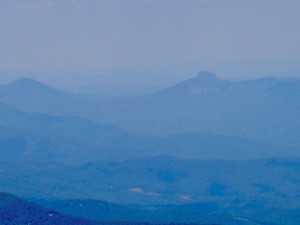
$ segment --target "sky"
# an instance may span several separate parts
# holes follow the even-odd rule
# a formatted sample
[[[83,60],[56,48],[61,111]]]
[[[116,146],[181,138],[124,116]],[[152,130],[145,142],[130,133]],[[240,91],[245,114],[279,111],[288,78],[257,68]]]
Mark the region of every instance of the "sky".
[[[27,76],[58,85],[76,86],[81,85],[144,87],[169,85],[173,82],[195,76],[197,71],[208,70],[217,73],[221,78],[242,79],[265,76],[300,77],[300,0],[294,0],[0,0],[0,83],[8,82],[21,76]]]

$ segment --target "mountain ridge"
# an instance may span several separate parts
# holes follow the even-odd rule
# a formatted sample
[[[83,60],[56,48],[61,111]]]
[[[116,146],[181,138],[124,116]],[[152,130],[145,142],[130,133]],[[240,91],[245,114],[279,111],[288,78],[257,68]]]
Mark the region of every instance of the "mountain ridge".
[[[14,94],[2,94],[0,89],[0,102],[28,112],[39,112],[57,116],[74,115],[90,119],[103,124],[110,124],[135,133],[158,136],[169,136],[178,133],[200,132],[205,131],[231,136],[235,136],[262,142],[280,147],[300,146],[300,141],[296,134],[300,132],[300,109],[299,105],[300,97],[300,81],[296,79],[284,79],[266,78],[242,81],[229,81],[220,79],[210,72],[204,72],[193,78],[151,95],[134,98],[111,99],[96,97],[78,95],[65,92],[57,94],[36,94],[32,95],[24,93]],[[202,80],[209,80],[207,86]],[[200,85],[196,81],[200,79]]]
[[[275,156],[291,156],[296,155],[289,149],[269,145],[256,141],[235,137],[220,135],[210,132],[204,132],[182,133],[172,136],[166,137],[160,137],[136,134],[110,125],[100,124],[93,121],[75,116],[53,116],[40,113],[25,113],[6,106],[0,103],[0,130],[3,131],[0,135],[0,154],[2,157],[9,156],[10,160],[14,155],[16,159],[47,160],[51,160],[63,162],[87,162],[88,160],[97,161],[113,159],[117,159],[121,160],[146,156],[163,155],[173,155],[180,158],[225,159],[254,159]],[[17,146],[17,148],[12,148],[12,146]]]

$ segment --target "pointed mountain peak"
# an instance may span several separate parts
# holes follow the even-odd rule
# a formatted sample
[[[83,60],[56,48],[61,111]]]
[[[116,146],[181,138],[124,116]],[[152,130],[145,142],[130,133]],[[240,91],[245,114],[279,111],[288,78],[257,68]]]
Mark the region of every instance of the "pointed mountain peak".
[[[180,95],[200,95],[208,92],[214,90],[218,90],[227,86],[228,82],[220,79],[213,73],[205,71],[200,71],[197,76],[190,79],[184,80],[177,84],[171,87],[160,92],[162,94],[170,93]]]
[[[202,71],[198,73],[197,76],[187,80],[181,82],[181,84],[196,86],[209,86],[218,84],[221,80],[219,80],[215,74],[210,72],[204,71]]]
[[[205,71],[200,71],[196,77],[195,78],[195,79],[205,81],[214,81],[218,80],[217,76],[213,73]]]

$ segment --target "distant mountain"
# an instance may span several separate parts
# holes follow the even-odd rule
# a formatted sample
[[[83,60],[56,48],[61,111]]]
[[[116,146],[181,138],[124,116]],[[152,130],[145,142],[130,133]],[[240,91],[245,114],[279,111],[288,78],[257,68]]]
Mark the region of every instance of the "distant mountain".
[[[230,86],[230,82],[221,80],[218,79],[216,75],[210,72],[200,72],[196,77],[191,79],[187,80],[181,82],[176,85],[161,91],[153,95],[160,96],[170,95],[172,97],[176,96],[179,97],[187,96],[200,95],[204,94],[207,92],[224,90]]]
[[[300,147],[300,141],[297,135],[300,131],[300,80],[294,79],[289,79],[281,80],[269,78],[233,82],[219,79],[214,74],[207,72],[201,72],[195,78],[183,81],[174,86],[152,95],[144,98],[129,102],[120,102],[118,106],[103,109],[102,115],[108,123],[137,132],[158,135],[166,135],[175,134],[181,132],[191,132],[208,131],[224,135],[237,136],[262,141],[274,145],[292,147]],[[109,114],[110,116],[104,117]]]
[[[9,84],[0,86],[0,102],[4,103],[13,107],[26,111],[30,112],[34,112],[49,113],[55,115],[62,115],[70,113],[72,115],[76,115],[75,111],[80,108],[89,106],[90,104],[81,99],[81,95],[77,94],[68,93],[63,91],[56,88],[51,87],[45,84],[30,78],[21,78]]]
[[[112,126],[100,124],[87,119],[71,116],[53,116],[37,113],[26,113],[13,109],[0,103],[0,155],[1,159],[12,160],[52,161],[70,163],[82,163],[91,161],[112,160],[122,160],[148,156],[167,155],[172,155],[180,158],[187,159],[255,159],[278,156],[298,156],[289,149],[275,147],[266,144],[241,138],[219,135],[205,132],[180,134],[163,138],[159,137],[138,135]]]
[[[19,111],[4,105],[0,103],[0,130],[2,131],[0,135],[0,156],[4,159],[12,159],[10,160],[24,159],[38,161],[50,160],[55,161],[62,161],[67,163],[82,162],[110,159],[121,159],[133,157],[145,156],[146,152],[141,155],[141,149],[133,149],[128,147],[137,145],[141,142],[149,140],[148,139],[108,125],[99,124],[89,120],[71,116],[67,117],[57,117],[44,114],[32,114]]]
[[[218,223],[222,220],[226,224],[273,224],[298,224],[300,201],[299,189],[300,105],[300,81],[296,79],[281,80],[270,78],[235,82],[220,79],[210,72],[200,72],[198,76],[151,95],[130,97],[106,97],[68,93],[27,78],[23,78],[0,88],[0,191],[14,193],[22,197],[52,199],[76,199],[69,202],[58,202],[61,212],[66,212],[67,204],[71,203],[71,215],[76,216],[76,212],[80,212],[78,201],[104,209],[106,203],[78,199],[87,199],[102,200],[117,203],[136,203],[148,205],[142,208],[132,206],[108,205],[108,210],[124,210],[126,215],[117,214],[116,218],[123,219],[123,224],[132,212],[139,213],[147,218],[168,216],[164,222],[170,222],[174,215],[190,215],[199,218],[198,222]],[[47,223],[49,218],[58,215],[60,220],[52,224],[76,224],[73,217],[68,217],[54,212],[49,214],[46,209],[5,194],[0,199],[0,224],[28,224],[28,219],[36,222],[37,216]],[[166,212],[156,204],[189,204],[188,208],[175,208]],[[90,207],[81,213],[87,219],[94,219],[99,214]],[[209,203],[213,210],[199,215],[199,202]],[[201,218],[218,218],[218,220],[201,220]],[[88,213],[94,214],[90,218]]]
[[[0,102],[30,112],[40,112],[58,116],[74,115],[90,119],[105,124],[111,124],[118,127],[141,134],[164,136],[173,135],[180,133],[203,132],[210,132],[228,136],[235,136],[259,141],[273,145],[290,148],[295,151],[300,145],[300,140],[297,135],[300,131],[300,79],[279,79],[269,78],[241,81],[230,81],[219,79],[215,74],[208,72],[201,72],[194,78],[183,81],[171,87],[154,94],[147,96],[120,98],[73,94],[53,89],[31,80],[23,79],[7,85],[0,87]]]
[[[1,91],[2,93],[6,91],[7,92],[14,92],[12,91],[18,92],[29,91],[27,92],[34,91],[49,92],[53,91],[52,92],[58,91],[53,88],[43,83],[33,79],[24,77],[18,79],[13,82],[6,85],[2,85],[1,87]]]

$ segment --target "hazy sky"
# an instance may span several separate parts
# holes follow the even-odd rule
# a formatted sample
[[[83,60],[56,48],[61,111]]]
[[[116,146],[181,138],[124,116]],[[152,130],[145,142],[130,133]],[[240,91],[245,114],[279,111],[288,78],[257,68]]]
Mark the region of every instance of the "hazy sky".
[[[267,75],[284,76],[300,76],[300,0],[295,0],[0,0],[0,82],[4,82],[22,75],[26,75],[49,81],[68,79],[86,84],[93,81],[102,82],[107,85],[118,77],[114,75],[111,81],[98,75],[113,70],[140,71],[146,76],[152,76],[131,85],[145,85],[146,81],[153,85],[160,86],[158,79],[165,74],[165,80],[171,80],[174,73],[174,80],[193,76],[197,70],[210,70],[216,72],[221,76],[242,77]]]

